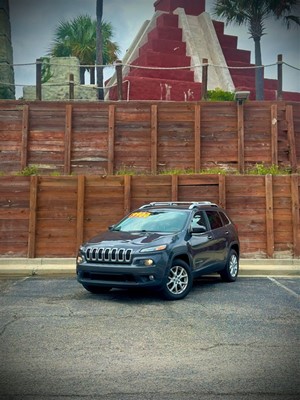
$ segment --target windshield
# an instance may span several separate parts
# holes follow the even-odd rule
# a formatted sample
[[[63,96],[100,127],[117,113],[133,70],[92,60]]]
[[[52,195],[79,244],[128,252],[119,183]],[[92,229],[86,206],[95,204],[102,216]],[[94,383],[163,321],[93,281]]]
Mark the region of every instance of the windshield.
[[[113,230],[128,232],[135,231],[158,232],[168,232],[170,233],[182,230],[184,226],[187,219],[188,214],[182,211],[164,210],[156,210],[154,211],[137,211],[130,214],[127,218],[123,220],[118,224],[114,226]]]

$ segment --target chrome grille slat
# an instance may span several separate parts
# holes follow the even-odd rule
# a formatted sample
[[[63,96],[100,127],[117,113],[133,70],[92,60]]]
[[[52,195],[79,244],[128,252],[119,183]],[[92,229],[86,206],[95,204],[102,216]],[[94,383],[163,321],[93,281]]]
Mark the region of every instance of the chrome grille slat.
[[[92,262],[116,263],[127,263],[125,264],[131,263],[132,256],[133,250],[131,249],[118,248],[88,247],[86,250],[86,260]]]

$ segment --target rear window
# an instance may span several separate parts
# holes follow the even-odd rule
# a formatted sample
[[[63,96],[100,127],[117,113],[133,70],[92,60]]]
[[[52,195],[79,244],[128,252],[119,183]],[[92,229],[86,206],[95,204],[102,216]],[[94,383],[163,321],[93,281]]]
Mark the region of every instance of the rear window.
[[[210,223],[211,229],[217,229],[223,226],[223,223],[219,214],[217,211],[206,211],[207,216]]]

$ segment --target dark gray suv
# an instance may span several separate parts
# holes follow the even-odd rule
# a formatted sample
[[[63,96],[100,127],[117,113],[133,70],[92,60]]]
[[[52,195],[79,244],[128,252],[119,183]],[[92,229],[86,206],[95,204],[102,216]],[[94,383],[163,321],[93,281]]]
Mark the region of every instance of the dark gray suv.
[[[159,290],[167,300],[175,300],[184,298],[190,291],[195,277],[215,272],[219,273],[222,279],[229,282],[235,281],[238,275],[239,267],[239,241],[236,228],[224,210],[213,203],[206,201],[201,202],[158,202],[147,204],[132,212],[118,223],[110,227],[109,230],[96,236],[80,247],[77,259],[77,278],[84,288],[93,293],[100,293],[115,288],[151,288]]]

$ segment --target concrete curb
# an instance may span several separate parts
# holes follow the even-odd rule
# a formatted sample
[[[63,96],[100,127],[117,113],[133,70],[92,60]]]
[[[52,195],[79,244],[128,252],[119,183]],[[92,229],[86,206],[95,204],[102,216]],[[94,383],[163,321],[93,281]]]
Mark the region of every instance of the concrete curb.
[[[75,258],[36,258],[32,259],[26,258],[0,258],[0,276],[13,276],[56,275],[75,275],[76,271],[76,266]],[[240,259],[240,276],[300,276],[300,259]]]

